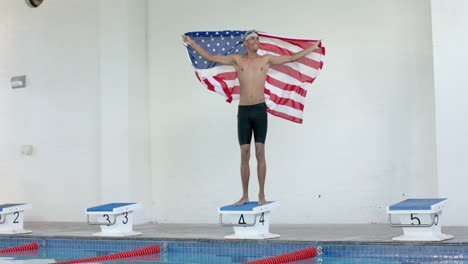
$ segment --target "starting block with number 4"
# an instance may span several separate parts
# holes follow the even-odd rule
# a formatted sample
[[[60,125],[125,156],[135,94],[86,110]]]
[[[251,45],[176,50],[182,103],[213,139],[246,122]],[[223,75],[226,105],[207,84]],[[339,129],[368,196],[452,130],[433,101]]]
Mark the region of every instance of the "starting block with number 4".
[[[142,207],[139,203],[110,203],[107,204],[89,208],[86,209],[87,220],[88,224],[93,225],[100,225],[102,231],[92,235],[94,236],[106,236],[119,237],[136,235],[140,235],[141,233],[133,231],[133,211]]]
[[[222,226],[229,227],[233,227],[235,233],[231,235],[225,236],[225,238],[236,239],[264,239],[281,237],[280,235],[269,233],[270,217],[270,213],[271,209],[279,207],[280,203],[276,201],[274,202],[269,202],[265,205],[258,205],[258,202],[250,202],[239,206],[231,205],[218,208],[219,221]]]
[[[387,212],[389,215],[389,222],[392,227],[403,227],[404,235],[393,238],[393,240],[400,241],[440,241],[453,238],[453,236],[444,234],[441,232],[442,220],[442,210],[445,206],[447,199],[408,199],[393,205],[387,207]],[[401,223],[394,223],[392,220],[392,215],[398,215]]]
[[[6,204],[0,205],[0,234],[19,234],[30,233],[33,231],[23,229],[24,223],[24,210],[33,208],[31,204],[21,203],[23,204]]]

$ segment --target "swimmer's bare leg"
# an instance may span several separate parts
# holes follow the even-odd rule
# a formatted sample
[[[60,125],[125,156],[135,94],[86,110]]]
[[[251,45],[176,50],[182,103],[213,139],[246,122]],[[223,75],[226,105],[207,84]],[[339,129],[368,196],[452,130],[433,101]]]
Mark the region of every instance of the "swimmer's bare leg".
[[[258,179],[259,185],[258,204],[260,205],[264,205],[268,203],[265,198],[264,188],[266,176],[266,170],[265,149],[265,145],[262,143],[256,142],[255,145],[256,150],[257,168]]]
[[[240,146],[241,150],[241,166],[240,171],[241,175],[242,189],[243,193],[241,199],[235,203],[233,204],[236,205],[241,205],[249,202],[248,193],[249,182],[250,174],[249,159],[250,161],[250,144],[244,144]]]

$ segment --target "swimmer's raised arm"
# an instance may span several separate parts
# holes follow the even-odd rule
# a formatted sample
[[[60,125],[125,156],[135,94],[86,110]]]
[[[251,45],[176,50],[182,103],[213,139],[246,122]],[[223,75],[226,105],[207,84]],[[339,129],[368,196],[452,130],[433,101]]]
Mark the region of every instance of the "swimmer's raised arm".
[[[273,65],[277,65],[296,61],[302,58],[308,54],[319,48],[318,46],[321,41],[319,40],[313,44],[309,47],[303,50],[292,55],[280,56],[271,56],[269,59],[269,64]]]

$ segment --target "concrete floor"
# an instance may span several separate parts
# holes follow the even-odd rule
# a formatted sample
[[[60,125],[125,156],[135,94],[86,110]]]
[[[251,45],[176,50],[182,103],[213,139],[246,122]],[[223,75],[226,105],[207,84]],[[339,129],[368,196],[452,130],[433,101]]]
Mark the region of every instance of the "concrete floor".
[[[402,234],[401,228],[394,228],[384,224],[320,225],[279,225],[271,225],[270,232],[280,234],[280,238],[273,239],[270,241],[285,242],[320,242],[371,243],[387,243],[392,242],[392,237],[398,236]],[[232,228],[224,227],[212,224],[166,224],[150,223],[134,226],[134,231],[142,232],[142,235],[133,237],[137,239],[174,240],[205,240],[228,241],[223,237],[233,233]],[[25,222],[25,228],[34,231],[30,234],[16,235],[14,237],[66,238],[85,238],[89,239],[94,238],[92,234],[100,231],[99,226],[93,226],[85,223],[57,222]],[[454,235],[454,239],[434,243],[441,244],[464,244],[468,245],[468,227],[461,227],[450,226],[443,228],[443,233]],[[13,235],[0,235],[0,237],[10,237]]]

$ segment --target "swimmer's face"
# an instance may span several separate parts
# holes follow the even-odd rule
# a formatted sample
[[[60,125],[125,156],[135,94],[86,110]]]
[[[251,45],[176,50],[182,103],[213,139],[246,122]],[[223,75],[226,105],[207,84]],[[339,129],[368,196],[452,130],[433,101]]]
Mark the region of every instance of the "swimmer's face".
[[[259,48],[259,37],[257,36],[253,36],[244,41],[244,45],[248,48],[253,49],[251,50],[257,51]]]

